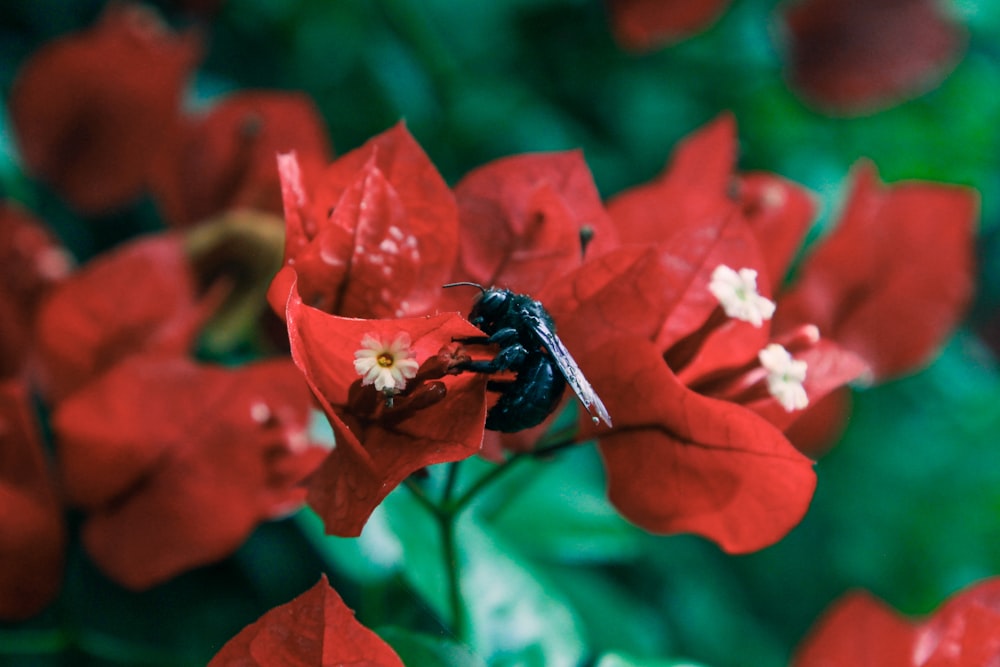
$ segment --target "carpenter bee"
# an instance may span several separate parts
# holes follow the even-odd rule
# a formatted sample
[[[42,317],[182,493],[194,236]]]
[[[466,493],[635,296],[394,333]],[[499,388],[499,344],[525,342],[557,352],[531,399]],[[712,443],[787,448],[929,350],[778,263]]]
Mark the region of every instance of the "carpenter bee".
[[[482,373],[514,372],[512,380],[491,380],[487,385],[488,390],[498,392],[500,397],[487,414],[486,428],[503,432],[516,432],[539,424],[555,409],[568,382],[595,422],[611,426],[611,419],[605,407],[556,333],[554,322],[541,303],[528,296],[497,287],[486,288],[471,282],[450,283],[444,287],[466,285],[476,287],[481,291],[468,316],[470,322],[485,332],[486,336],[455,339],[464,344],[491,344],[500,346],[500,350],[492,360],[470,360],[459,363],[458,369]]]

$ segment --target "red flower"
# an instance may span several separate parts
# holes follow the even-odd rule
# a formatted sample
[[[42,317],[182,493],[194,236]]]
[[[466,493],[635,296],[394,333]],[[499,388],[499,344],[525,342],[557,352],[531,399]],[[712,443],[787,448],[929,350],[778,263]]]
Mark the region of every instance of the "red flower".
[[[707,259],[735,248],[725,234],[701,245],[694,235],[677,246],[687,254],[674,254],[660,248],[623,248],[588,263],[546,296],[562,337],[607,406],[616,426],[609,432],[599,433],[599,446],[608,474],[609,499],[628,520],[656,533],[695,532],[713,540],[729,552],[755,551],[778,540],[797,524],[808,507],[815,484],[812,462],[797,452],[780,431],[793,417],[769,392],[766,373],[756,357],[768,340],[767,329],[724,317],[717,302],[702,300],[700,293],[708,294],[708,278],[699,278]],[[849,379],[858,367],[836,350],[811,349],[807,338],[804,352],[813,356],[808,363],[833,366],[807,375],[806,394],[812,398]],[[797,357],[807,356],[789,342]]]
[[[806,0],[789,4],[784,14],[789,42],[789,76],[792,86],[811,102],[831,113],[851,115],[871,112],[925,92],[937,85],[959,60],[965,44],[965,35],[961,28],[948,18],[940,4],[932,0]]]
[[[861,667],[990,667],[1000,661],[1000,579],[986,579],[953,596],[929,618],[918,623],[902,618],[878,600],[864,592],[851,593],[837,601],[823,616],[800,646],[793,661],[793,667],[824,667],[828,665],[854,665]]]
[[[325,574],[316,585],[291,601],[269,611],[226,643],[210,663],[208,667],[275,667],[292,664],[305,666],[350,665],[373,667],[403,667],[403,663],[392,649],[374,633],[360,624],[338,594],[329,586]]]
[[[107,576],[133,589],[145,589],[189,569],[221,559],[236,550],[259,522],[292,511],[304,501],[305,490],[298,486],[326,454],[326,450],[309,444],[307,433],[311,397],[297,369],[288,361],[261,362],[236,369],[207,366],[171,356],[133,355],[59,404],[53,416],[63,483],[68,499],[88,512],[82,535],[85,547]]]
[[[782,197],[782,211],[746,205],[736,197],[741,189],[733,174],[735,134],[731,118],[726,115],[681,144],[666,172],[652,183],[634,188],[609,201],[608,209],[626,246],[592,259],[543,294],[563,338],[608,406],[616,427],[599,435],[599,445],[608,473],[609,497],[625,517],[653,532],[691,531],[710,538],[730,552],[746,552],[772,544],[798,523],[809,504],[816,481],[810,461],[796,452],[782,433],[800,414],[805,402],[816,401],[861,373],[865,366],[856,356],[821,338],[808,321],[773,335],[769,319],[774,311],[769,271],[783,276],[803,226],[800,218],[809,207],[794,189],[773,177],[749,178],[741,187],[752,192],[765,189]],[[771,241],[765,254],[758,245],[757,233]],[[784,229],[785,221],[796,223],[791,231]],[[754,216],[756,231],[745,219]]]
[[[730,0],[606,0],[613,24],[615,37],[624,48],[639,51],[648,50],[684,39],[710,26],[728,7]]]
[[[456,313],[391,320],[365,320],[331,316],[304,304],[293,287],[286,314],[292,355],[331,422],[337,445],[310,481],[308,502],[323,519],[328,533],[356,537],[376,505],[410,474],[429,465],[463,459],[478,453],[482,443],[486,409],[485,377],[476,374],[444,375],[449,363],[447,350],[454,338],[483,335]],[[420,369],[400,370],[405,386],[390,386],[391,408],[378,383],[368,386],[368,371],[374,368],[366,354],[379,340],[385,345],[376,358],[386,368],[399,363],[400,356],[389,350],[393,341],[405,360],[414,360]]]
[[[25,390],[17,381],[9,380],[0,384],[0,618],[7,620],[23,619],[34,615],[55,598],[61,583],[67,537],[62,512],[42,449],[38,431]]]
[[[174,225],[192,224],[229,209],[243,207],[280,214],[282,210],[281,190],[274,155],[295,150],[302,168],[311,182],[329,161],[330,149],[322,119],[311,100],[302,94],[246,91],[232,94],[219,102],[205,114],[182,120],[176,137],[165,146],[156,165],[151,186],[167,220]]]
[[[977,193],[969,189],[933,183],[912,182],[881,186],[875,168],[863,162],[854,170],[852,188],[839,224],[805,261],[795,285],[779,299],[776,327],[787,328],[789,322],[808,321],[816,324],[825,335],[862,357],[871,366],[872,380],[880,382],[913,371],[928,363],[958,323],[970,299],[973,286],[973,241],[978,205]]]
[[[28,171],[53,187],[82,213],[99,213],[118,207],[138,195],[145,184],[153,157],[175,121],[185,78],[195,63],[199,49],[193,34],[175,35],[148,8],[113,5],[92,29],[57,39],[36,52],[20,71],[11,91],[10,112],[21,155]]]
[[[401,317],[432,313],[451,271],[457,253],[458,217],[453,195],[435,168],[402,123],[333,162],[311,188],[294,153],[279,156],[278,162],[284,200],[286,225],[285,266],[275,278],[267,298],[276,312],[283,314],[294,282],[304,302],[326,312],[353,317]]]
[[[180,236],[164,235],[136,240],[95,259],[52,291],[41,307],[38,315],[37,342],[43,366],[48,398],[57,402],[125,357],[140,352],[184,353],[188,350],[200,326],[219,300],[213,296],[198,302],[194,279]]]
[[[14,203],[0,202],[0,342],[0,378],[11,377],[23,371],[33,343],[32,333],[39,302],[50,289],[68,275],[72,268],[73,260],[43,225]]]

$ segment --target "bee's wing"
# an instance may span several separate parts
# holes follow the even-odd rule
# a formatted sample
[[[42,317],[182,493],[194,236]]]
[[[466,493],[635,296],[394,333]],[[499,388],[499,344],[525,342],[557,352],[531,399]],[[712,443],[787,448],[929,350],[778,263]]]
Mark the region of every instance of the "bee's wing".
[[[579,367],[566,347],[548,324],[541,318],[529,313],[523,315],[530,321],[535,332],[553,357],[558,367],[576,394],[579,399],[596,421],[601,419],[609,428],[612,424],[611,418],[606,408]]]

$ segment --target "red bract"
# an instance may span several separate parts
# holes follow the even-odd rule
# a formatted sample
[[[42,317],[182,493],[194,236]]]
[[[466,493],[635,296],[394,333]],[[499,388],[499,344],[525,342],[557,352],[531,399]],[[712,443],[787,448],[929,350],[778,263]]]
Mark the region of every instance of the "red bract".
[[[328,533],[346,536],[358,535],[373,510],[385,496],[413,472],[430,465],[464,459],[477,453],[482,445],[486,403],[484,376],[473,374],[441,377],[449,361],[441,350],[451,345],[452,339],[483,334],[456,313],[394,320],[365,320],[331,316],[305,305],[294,290],[286,312],[292,355],[331,422],[337,445],[309,483],[309,503],[323,519]],[[366,336],[392,340],[405,333],[422,371],[407,383],[404,393],[394,398],[391,410],[383,406],[385,399],[371,386],[363,387],[353,361]]]
[[[965,32],[948,18],[942,6],[933,0],[806,0],[788,4],[784,14],[789,42],[789,77],[793,87],[811,102],[828,112],[846,115],[868,113],[922,93],[936,86],[958,61],[965,46]]]
[[[622,242],[639,244],[664,241],[677,230],[690,225],[717,227],[720,219],[733,215],[736,210],[735,202],[726,195],[733,180],[733,170],[736,158],[736,126],[732,115],[724,114],[688,137],[677,146],[667,168],[657,179],[619,194],[608,201],[607,208]]]
[[[454,264],[458,240],[458,216],[453,195],[424,152],[401,123],[332,163],[311,188],[294,153],[278,156],[286,223],[285,267],[276,276],[268,296],[274,310],[282,315],[293,284],[297,282],[302,301],[325,312],[354,317],[397,317],[419,315],[433,311]]]
[[[158,159],[151,186],[166,219],[173,225],[189,225],[229,209],[243,207],[280,214],[282,210],[281,191],[275,161],[275,154],[296,151],[307,182],[311,183],[329,160],[330,150],[322,120],[312,101],[302,94],[258,91],[234,93],[219,102],[203,115],[182,120],[177,135],[164,148]]]
[[[837,665],[855,665],[862,667],[992,667],[1000,662],[1000,579],[989,579],[980,582],[953,596],[929,618],[918,623],[901,617],[881,602],[864,592],[851,593],[835,603],[824,615],[800,646],[793,662],[793,667],[822,667]]]
[[[198,301],[192,272],[179,236],[167,235],[136,240],[97,258],[52,291],[40,309],[38,317],[37,339],[48,397],[53,401],[58,401],[123,358],[141,351],[183,353],[188,350],[199,327],[211,312],[217,300],[213,298]]]
[[[0,384],[0,619],[11,620],[27,618],[44,608],[56,595],[60,586],[67,537],[62,513],[42,450],[37,426],[32,414],[27,393],[17,381],[10,380]]]
[[[624,48],[639,51],[648,50],[686,38],[710,26],[728,7],[730,0],[606,0],[616,38]]]
[[[775,327],[785,330],[791,322],[811,321],[828,337],[863,358],[870,365],[874,381],[883,381],[917,369],[929,362],[959,321],[971,297],[973,285],[973,241],[979,200],[973,190],[933,183],[906,182],[883,187],[873,166],[863,162],[854,170],[852,188],[839,224],[804,262],[797,282],[780,298]]]
[[[22,373],[32,344],[34,321],[39,302],[48,291],[71,271],[73,260],[43,225],[14,203],[0,202],[0,342],[0,379]]]
[[[615,246],[614,232],[588,169],[579,152],[518,155],[498,160],[472,171],[459,182],[455,189],[461,224],[459,258],[452,280],[474,281],[484,286],[501,285],[521,293],[536,294],[548,282],[578,266],[584,253],[580,234],[592,237],[587,245],[591,252],[599,253]]]
[[[269,611],[226,643],[210,663],[208,667],[278,667],[289,665],[324,667],[330,665],[356,665],[360,667],[403,667],[403,663],[392,649],[373,632],[360,624],[338,594],[329,586],[325,574],[316,585],[291,601]]]
[[[149,173],[152,157],[169,131],[177,114],[185,78],[194,65],[200,48],[193,34],[176,35],[150,10],[138,6],[113,5],[94,28],[55,40],[34,54],[19,73],[11,92],[9,109],[20,152],[28,171],[50,185],[82,213],[100,213],[124,204],[139,194]]]
[[[145,589],[189,569],[219,560],[235,551],[259,522],[292,511],[304,501],[305,490],[298,485],[313,470],[327,451],[309,443],[307,433],[311,396],[297,369],[288,361],[262,362],[235,369],[199,365],[182,358],[138,355],[126,360],[61,403],[53,415],[62,480],[68,499],[88,512],[83,529],[84,546],[106,574],[131,589]]]
[[[783,284],[789,267],[798,252],[815,217],[817,207],[812,194],[801,186],[775,175],[762,172],[751,172],[739,176],[737,191],[742,207],[743,217],[751,227],[759,243],[772,293],[778,294]]]
[[[667,366],[655,346],[647,340],[621,338],[588,356],[589,377],[615,420],[615,429],[599,438],[599,446],[607,473],[609,499],[625,517],[647,530],[658,533],[693,532],[713,540],[726,551],[740,553],[760,549],[777,541],[801,520],[811,500],[815,484],[811,461],[799,454],[774,426],[740,405],[699,395],[683,386]]]

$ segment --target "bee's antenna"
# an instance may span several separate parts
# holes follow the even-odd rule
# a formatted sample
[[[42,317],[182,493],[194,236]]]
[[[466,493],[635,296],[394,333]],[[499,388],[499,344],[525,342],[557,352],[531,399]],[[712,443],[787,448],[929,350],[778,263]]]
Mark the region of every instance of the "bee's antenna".
[[[486,289],[480,285],[476,283],[463,281],[464,282],[458,282],[446,284],[441,287],[445,288],[449,288],[459,286],[470,286],[478,288],[484,295],[486,293]]]

